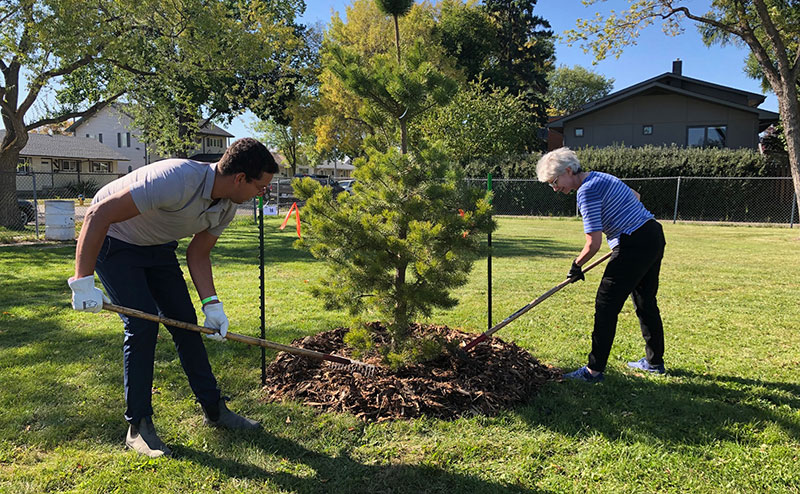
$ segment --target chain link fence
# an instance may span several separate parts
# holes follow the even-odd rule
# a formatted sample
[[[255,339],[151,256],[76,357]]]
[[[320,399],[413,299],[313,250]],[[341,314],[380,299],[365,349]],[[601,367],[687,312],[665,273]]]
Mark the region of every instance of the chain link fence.
[[[763,223],[782,224],[792,227],[799,221],[792,179],[787,177],[730,178],[724,177],[660,177],[622,179],[625,183],[641,194],[643,203],[659,220]],[[0,204],[17,209],[12,215],[17,219],[5,226],[0,226],[0,242],[34,240],[43,238],[45,230],[45,202],[52,199],[71,200],[75,203],[74,222],[81,223],[92,198],[101,187],[122,175],[105,173],[53,173],[33,172],[22,174],[10,172],[0,172],[1,191]],[[575,196],[556,193],[546,184],[530,179],[493,179],[493,208],[498,215],[550,216],[577,216]],[[266,203],[278,206],[284,212],[293,201],[293,193],[288,179],[276,183]],[[255,217],[258,201],[249,201],[239,206],[238,214]],[[467,179],[468,185],[486,190],[487,179]]]
[[[760,223],[775,224],[785,224],[791,228],[798,223],[798,211],[791,177],[764,177],[742,178],[716,177],[660,177],[656,178],[622,178],[624,182],[639,193],[645,206],[660,220]],[[574,216],[578,215],[575,195],[556,194],[547,184],[528,179],[494,179],[492,183],[494,212],[501,215],[552,216]],[[471,186],[487,189],[487,179],[467,179]]]

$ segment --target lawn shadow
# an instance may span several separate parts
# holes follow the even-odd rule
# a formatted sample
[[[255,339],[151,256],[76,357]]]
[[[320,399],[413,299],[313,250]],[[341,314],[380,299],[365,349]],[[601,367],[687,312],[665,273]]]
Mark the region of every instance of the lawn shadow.
[[[223,238],[215,246],[212,251],[212,262],[214,266],[234,263],[244,265],[259,265],[260,246],[259,241],[259,233],[257,227],[250,230],[245,230],[238,228],[223,233]],[[264,243],[264,264],[270,264],[282,262],[311,262],[316,261],[308,251],[293,248],[293,244],[297,237],[284,232],[268,230],[265,226]],[[185,255],[185,246],[182,246],[179,258]]]
[[[354,493],[499,493],[519,493],[532,494],[549,492],[493,482],[469,475],[448,472],[434,466],[405,464],[371,465],[362,463],[345,454],[338,456],[331,456],[308,449],[297,443],[264,431],[247,434],[245,441],[265,454],[277,457],[284,461],[304,464],[316,473],[312,476],[301,476],[283,471],[269,471],[254,465],[216,456],[207,452],[179,445],[173,448],[173,452],[181,458],[206,466],[230,477],[251,479],[256,481],[271,482],[287,491],[305,493],[339,492]],[[239,438],[245,437],[245,433],[231,433],[227,441],[233,444]]]
[[[535,238],[492,238],[492,256],[495,258],[511,258],[518,257],[533,258],[537,257],[554,258],[568,258],[575,255],[576,249],[574,245],[547,239]]]
[[[539,394],[529,406],[519,411],[521,417],[533,425],[548,427],[566,435],[581,436],[598,432],[613,440],[652,442],[654,438],[667,444],[680,445],[708,445],[722,440],[741,441],[742,430],[754,429],[754,434],[773,423],[794,440],[800,439],[800,425],[790,418],[791,413],[778,411],[779,406],[800,410],[800,385],[710,374],[699,374],[676,368],[664,376],[643,376],[632,372],[623,374],[607,373],[605,382],[596,385],[574,382],[552,383]]]

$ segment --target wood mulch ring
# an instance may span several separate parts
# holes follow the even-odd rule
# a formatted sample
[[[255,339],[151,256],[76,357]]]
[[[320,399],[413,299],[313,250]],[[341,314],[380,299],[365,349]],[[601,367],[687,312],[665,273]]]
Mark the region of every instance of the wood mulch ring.
[[[528,402],[545,382],[560,379],[560,370],[539,363],[531,354],[513,343],[507,343],[498,338],[492,338],[466,353],[444,355],[434,361],[411,365],[394,372],[382,365],[370,376],[311,359],[281,352],[267,368],[267,382],[263,389],[266,401],[298,401],[324,411],[348,412],[365,421],[381,421],[425,416],[446,419],[479,414],[491,416],[505,409]],[[351,357],[343,342],[346,328],[337,329],[293,341],[291,345]],[[445,326],[414,325],[415,335],[437,336],[448,341],[469,341],[477,335],[451,329]],[[378,358],[362,360],[371,364],[378,364]],[[386,339],[385,331],[378,331],[378,339]],[[372,323],[374,328],[383,329],[376,323]]]

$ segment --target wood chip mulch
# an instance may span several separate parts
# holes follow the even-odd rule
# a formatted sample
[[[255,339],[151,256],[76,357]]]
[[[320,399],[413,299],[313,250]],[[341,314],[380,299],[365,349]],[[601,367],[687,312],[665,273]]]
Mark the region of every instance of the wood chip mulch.
[[[377,357],[361,360],[379,366],[371,376],[312,359],[281,352],[267,368],[267,382],[263,389],[266,401],[293,400],[325,411],[348,412],[365,421],[381,421],[425,416],[446,419],[479,414],[491,416],[505,409],[528,402],[546,381],[560,379],[560,370],[539,363],[530,353],[514,344],[505,342],[498,338],[491,338],[466,353],[458,351],[429,362],[411,365],[395,371],[380,365]],[[291,345],[352,358],[342,340],[347,329],[337,329],[293,341]],[[414,333],[440,337],[448,341],[467,342],[478,335],[450,329],[445,326],[415,325]]]

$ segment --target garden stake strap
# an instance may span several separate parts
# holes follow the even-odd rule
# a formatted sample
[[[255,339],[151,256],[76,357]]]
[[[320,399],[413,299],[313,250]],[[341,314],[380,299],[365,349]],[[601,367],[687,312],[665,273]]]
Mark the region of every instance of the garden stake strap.
[[[299,208],[295,201],[290,208],[282,224],[278,229],[283,230],[287,224],[291,215],[293,211],[295,212],[296,226],[297,233],[299,238],[302,238],[301,233],[301,227],[299,215]]]
[[[575,280],[578,277],[573,277],[565,280],[554,287],[536,299],[518,310],[498,324],[494,326],[464,346],[463,350],[467,351],[485,340],[493,334],[513,321]],[[581,272],[585,273],[606,260],[611,256],[612,252],[608,252],[602,257],[589,265]]]
[[[292,354],[330,362],[336,367],[351,371],[356,371],[370,377],[376,370],[375,366],[336,355],[323,353],[311,350],[281,344],[267,340],[239,334],[228,331],[224,338],[255,346],[264,347],[286,352]],[[215,330],[189,323],[158,316],[141,311],[104,302],[103,309],[126,315],[188,330],[208,334],[217,334]]]

